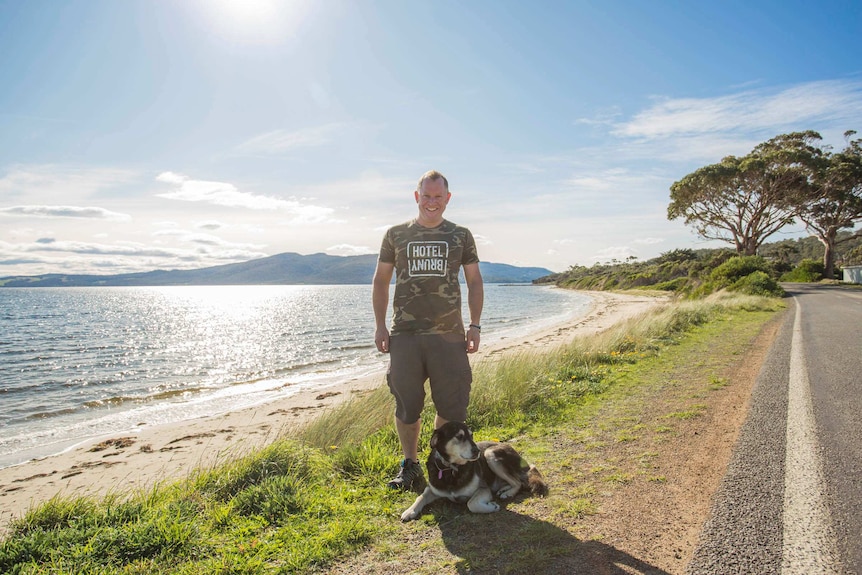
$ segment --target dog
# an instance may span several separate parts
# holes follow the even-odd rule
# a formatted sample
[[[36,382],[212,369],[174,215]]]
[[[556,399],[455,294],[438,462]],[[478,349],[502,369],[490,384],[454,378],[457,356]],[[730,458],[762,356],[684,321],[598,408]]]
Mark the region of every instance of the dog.
[[[426,505],[438,499],[444,498],[456,502],[467,502],[468,509],[474,513],[491,513],[500,510],[500,505],[492,499],[495,495],[501,499],[512,499],[522,488],[529,489],[534,495],[545,496],[548,492],[548,487],[534,465],[528,464],[512,446],[506,443],[490,442],[474,442],[471,430],[464,423],[448,422],[433,432],[430,444],[431,450],[426,463],[429,478],[427,486],[410,507],[402,513],[401,520],[405,522],[417,519]]]

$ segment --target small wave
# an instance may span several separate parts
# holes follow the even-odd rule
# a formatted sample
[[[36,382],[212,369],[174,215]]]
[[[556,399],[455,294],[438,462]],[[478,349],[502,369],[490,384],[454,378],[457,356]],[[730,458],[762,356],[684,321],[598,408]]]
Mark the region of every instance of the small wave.
[[[298,374],[311,370],[316,370],[319,366],[332,365],[340,362],[340,358],[335,358],[329,359],[323,358],[319,358],[314,360],[305,362],[296,362],[288,366],[287,366],[273,370],[276,377],[284,377],[289,375]]]
[[[353,344],[342,345],[338,348],[339,350],[348,351],[366,349],[370,350],[376,347],[372,344],[366,344],[357,343]]]
[[[98,408],[110,406],[118,406],[130,402],[140,402],[144,399],[138,397],[118,396],[95,400],[91,400],[84,403],[84,406],[88,408]]]
[[[135,404],[141,404],[160,401],[167,400],[179,397],[183,397],[203,391],[206,388],[196,387],[186,387],[188,388],[166,390],[143,396],[116,396],[84,402],[84,406],[88,408],[117,407],[128,403]]]
[[[26,395],[30,395],[37,392],[37,391],[43,384],[40,383],[27,385],[28,384],[23,384],[13,381],[10,385],[0,388],[0,395],[9,396]]]
[[[145,401],[156,400],[161,400],[184,396],[201,392],[205,390],[205,388],[199,387],[186,387],[188,388],[168,390],[157,393],[147,397]]]
[[[38,420],[64,416],[76,413],[79,410],[76,408],[65,408],[49,411],[42,411],[29,414],[26,418],[28,420]]]

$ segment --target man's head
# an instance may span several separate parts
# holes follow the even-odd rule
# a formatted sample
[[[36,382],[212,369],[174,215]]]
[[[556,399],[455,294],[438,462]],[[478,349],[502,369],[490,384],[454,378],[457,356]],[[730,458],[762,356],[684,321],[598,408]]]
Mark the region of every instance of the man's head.
[[[425,227],[435,227],[442,223],[444,211],[451,195],[448,188],[448,180],[439,172],[433,170],[427,172],[420,178],[415,195],[419,210],[418,223]]]

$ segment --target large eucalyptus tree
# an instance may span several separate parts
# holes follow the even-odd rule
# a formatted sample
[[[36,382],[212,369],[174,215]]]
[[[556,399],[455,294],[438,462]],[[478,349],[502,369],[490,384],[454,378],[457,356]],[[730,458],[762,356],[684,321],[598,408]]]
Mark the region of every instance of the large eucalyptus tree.
[[[814,192],[800,208],[799,216],[805,223],[807,228],[824,246],[824,278],[834,278],[835,249],[837,245],[860,236],[861,232],[838,239],[838,232],[844,229],[852,229],[862,218],[862,139],[852,139],[856,132],[849,131],[844,134],[848,144],[843,150],[834,153],[827,151],[818,162],[812,176],[812,181]]]
[[[757,146],[744,157],[727,156],[720,163],[704,166],[671,185],[671,202],[668,208],[668,218],[672,220],[683,217],[687,225],[693,225],[698,235],[706,239],[716,239],[732,243],[741,255],[754,255],[765,240],[787,224],[793,223],[799,212],[799,207],[811,194],[811,173],[823,152],[812,144],[820,138],[819,133],[808,131],[777,136]]]

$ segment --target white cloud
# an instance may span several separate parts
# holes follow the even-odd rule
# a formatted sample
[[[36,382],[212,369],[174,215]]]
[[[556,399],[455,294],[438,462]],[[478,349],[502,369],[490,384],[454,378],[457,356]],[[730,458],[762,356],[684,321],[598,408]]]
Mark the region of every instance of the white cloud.
[[[328,247],[325,251],[329,254],[341,256],[364,255],[377,253],[376,251],[366,246],[360,246],[348,244],[339,244]]]
[[[561,181],[556,190],[535,196],[534,201],[537,205],[541,202],[543,211],[553,210],[558,213],[568,213],[574,215],[590,215],[594,217],[612,217],[616,215],[654,211],[657,202],[662,202],[673,179],[665,174],[657,173],[657,168],[651,167],[639,171],[635,168],[609,167],[604,169],[592,167],[588,169],[581,169]]]
[[[631,196],[634,191],[654,188],[657,185],[664,185],[665,177],[647,172],[636,172],[617,167],[613,167],[604,170],[591,173],[579,173],[565,180],[564,184],[581,192],[607,199],[609,193],[615,193],[625,196]]]
[[[477,245],[481,246],[492,245],[493,241],[487,237],[481,234],[474,234],[474,239]]]
[[[613,106],[599,111],[591,118],[578,118],[575,122],[576,125],[598,126],[612,126],[622,114],[621,109],[617,106]]]
[[[612,134],[623,137],[648,139],[707,134],[761,131],[766,130],[774,131],[801,124],[814,125],[825,121],[836,122],[856,120],[862,112],[862,82],[836,80],[808,83],[780,90],[754,90],[713,98],[693,98],[667,99],[636,115],[631,121],[619,124],[612,130]]]
[[[275,130],[261,134],[250,139],[237,146],[238,152],[253,154],[278,154],[287,152],[297,149],[324,146],[336,140],[339,132],[343,130],[345,124],[337,123],[331,123],[320,126],[295,131]]]
[[[531,175],[537,175],[545,173],[547,171],[545,167],[541,166],[541,160],[532,162],[526,161],[506,163],[500,165],[500,169],[504,170],[508,173]]]
[[[165,257],[174,257],[178,251],[158,248],[141,244],[126,242],[119,244],[106,244],[77,241],[60,241],[49,238],[43,238],[32,243],[15,245],[5,244],[6,249],[27,253],[46,253],[51,252],[56,253],[98,255],[150,256]]]
[[[195,227],[202,229],[212,230],[216,230],[224,227],[224,223],[217,221],[203,221],[195,223]]]
[[[285,200],[269,196],[256,195],[240,191],[231,183],[191,179],[183,175],[170,172],[164,172],[158,176],[156,180],[175,186],[175,191],[157,194],[157,196],[173,200],[192,202],[203,202],[226,207],[240,207],[255,210],[273,210],[286,211],[293,216],[292,223],[316,223],[329,221],[334,209],[302,203],[296,200]]]
[[[0,241],[0,271],[5,267],[15,270],[15,266],[28,264],[27,275],[46,273],[120,273],[146,271],[156,269],[191,269],[227,263],[239,262],[269,256],[253,246],[235,244],[191,235],[185,239],[190,241],[190,247],[163,247],[132,242],[105,243],[73,241],[62,241],[51,238],[41,238],[32,242],[15,244]]]
[[[12,216],[37,217],[44,218],[75,218],[124,221],[132,219],[129,215],[108,210],[103,208],[95,207],[61,206],[37,205],[26,205],[24,206],[14,206],[6,208],[0,208],[0,214]]]
[[[0,195],[7,198],[28,197],[56,198],[59,194],[62,198],[85,197],[121,186],[137,180],[140,175],[135,171],[113,168],[93,168],[48,164],[46,165],[18,165],[10,169],[0,181]]]
[[[259,251],[266,246],[258,244],[230,242],[214,235],[197,232],[191,232],[179,229],[164,229],[153,233],[153,237],[168,237],[173,238],[178,241],[188,242],[187,243],[217,247],[225,247],[238,249]]]

